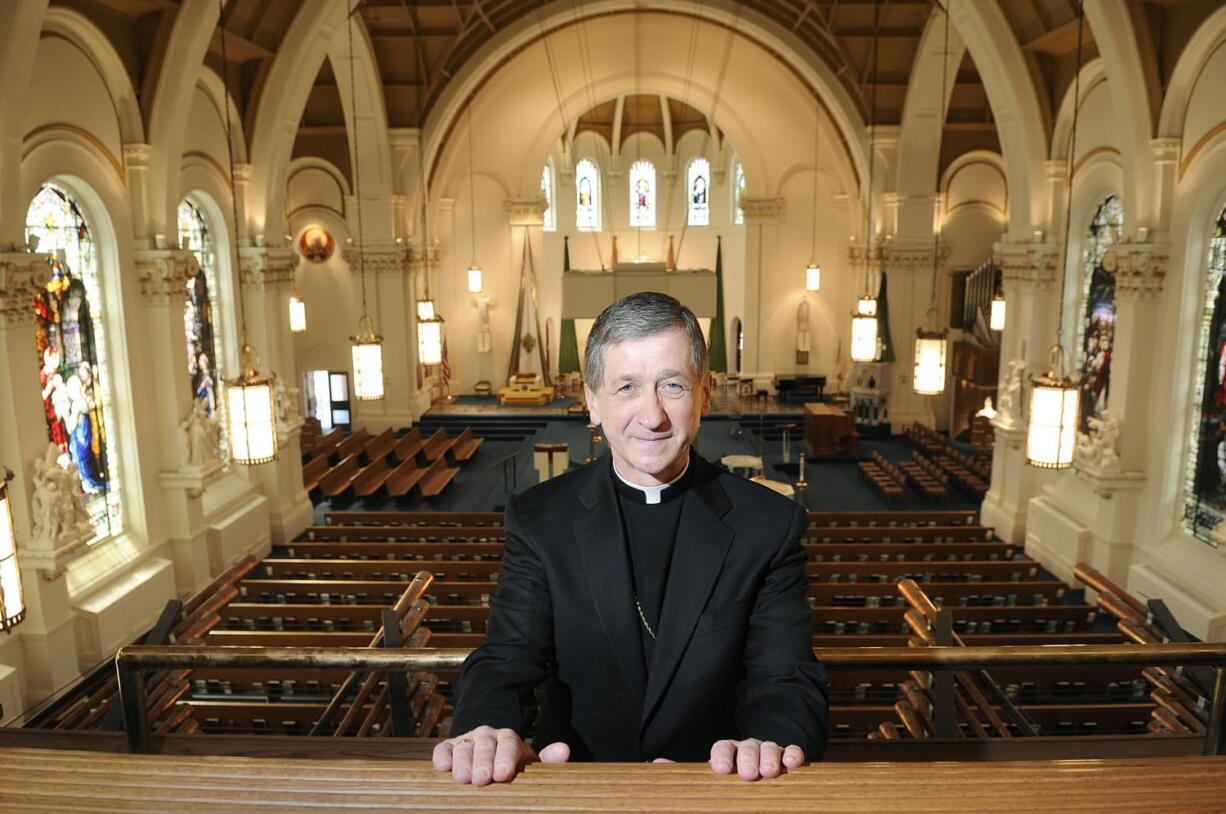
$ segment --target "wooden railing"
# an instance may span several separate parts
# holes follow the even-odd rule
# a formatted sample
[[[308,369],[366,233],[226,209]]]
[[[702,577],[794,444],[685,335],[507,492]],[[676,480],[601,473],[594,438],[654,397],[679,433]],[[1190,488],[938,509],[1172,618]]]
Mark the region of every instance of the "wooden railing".
[[[1205,755],[1226,755],[1226,643],[1182,643],[1178,644],[1062,645],[979,647],[868,647],[814,648],[815,656],[831,670],[980,670],[996,668],[1112,665],[1146,667],[1204,666],[1215,668],[1216,673],[1204,748]],[[280,668],[333,669],[363,672],[405,670],[457,671],[471,651],[465,648],[406,649],[334,648],[150,646],[133,645],[122,648],[115,658],[129,751],[149,752],[150,730],[145,693],[145,671],[154,669],[215,668],[240,669]]]

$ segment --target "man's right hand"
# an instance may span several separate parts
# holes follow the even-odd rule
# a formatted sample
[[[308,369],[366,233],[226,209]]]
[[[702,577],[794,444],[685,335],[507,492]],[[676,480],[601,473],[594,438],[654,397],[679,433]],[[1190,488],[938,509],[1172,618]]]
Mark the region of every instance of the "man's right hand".
[[[538,760],[547,763],[564,763],[570,759],[570,747],[562,742],[555,742],[543,748],[538,755],[513,729],[495,729],[489,726],[481,726],[466,733],[440,742],[433,751],[433,767],[440,772],[450,771],[456,783],[483,786],[491,782],[510,782],[523,766]]]

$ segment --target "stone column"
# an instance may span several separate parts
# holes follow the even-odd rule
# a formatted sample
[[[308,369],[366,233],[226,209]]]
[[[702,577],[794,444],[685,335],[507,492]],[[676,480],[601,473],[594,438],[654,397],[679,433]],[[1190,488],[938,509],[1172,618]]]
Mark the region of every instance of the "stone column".
[[[939,288],[937,302],[932,302],[933,244],[931,239],[894,240],[886,241],[881,250],[881,271],[887,275],[890,331],[896,360],[890,397],[891,430],[894,434],[901,433],[905,427],[917,422],[931,428],[936,426],[935,409],[936,397],[919,395],[914,392],[914,349],[917,330],[926,324],[929,310],[935,309],[937,313],[933,318],[942,329],[947,321],[942,318]],[[948,383],[948,365],[952,352],[947,357],[947,387]]]
[[[746,248],[745,312],[745,333],[744,372],[755,374],[771,372],[763,370],[762,337],[762,293],[764,270],[771,261],[771,248],[777,243],[776,239],[784,208],[784,199],[780,197],[752,197],[746,196],[741,198],[741,208],[744,215]]]
[[[996,427],[991,487],[981,507],[981,522],[994,528],[1002,539],[1020,545],[1026,540],[1026,519],[1028,503],[1038,490],[1041,471],[1026,465],[1025,449],[1026,427],[1023,419],[1029,396],[1028,374],[1046,365],[1046,351],[1054,341],[1058,247],[1042,243],[1003,243],[996,246],[997,260],[1001,266],[1008,312],[1001,342],[1001,366],[997,397],[998,416],[992,421]],[[1011,374],[1017,381],[1010,387]]]
[[[415,407],[417,389],[415,368],[416,337],[413,319],[408,316],[414,313],[416,300],[409,271],[409,249],[393,244],[363,249],[361,264],[356,249],[346,249],[345,258],[354,277],[354,290],[361,291],[360,269],[365,267],[368,311],[375,324],[376,330],[383,338],[383,367],[386,397],[378,401],[354,401],[355,425],[367,428],[373,434],[388,428],[396,429],[409,426],[421,415]],[[358,328],[354,319],[353,330]]]
[[[8,485],[25,598],[28,608],[26,620],[16,630],[20,640],[11,657],[6,654],[4,660],[14,666],[21,665],[25,703],[37,702],[79,676],[75,614],[69,602],[64,565],[75,550],[70,546],[61,549],[31,550],[31,462],[45,453],[49,439],[39,391],[39,363],[35,349],[35,320],[31,301],[50,274],[45,255],[14,253],[0,255],[0,413],[6,417],[0,424],[0,474],[5,466],[17,475]],[[6,716],[14,712],[6,708]]]
[[[148,326],[151,367],[146,380],[157,384],[145,395],[153,401],[156,426],[148,428],[146,438],[155,437],[159,442],[145,451],[156,455],[162,494],[158,512],[163,524],[162,533],[169,542],[175,567],[176,590],[181,595],[189,594],[207,582],[209,574],[202,495],[207,480],[220,474],[223,464],[215,450],[201,451],[200,465],[189,467],[187,432],[180,427],[191,418],[194,405],[188,373],[184,337],[184,308],[187,280],[200,271],[193,253],[186,250],[145,249],[134,251],[134,264],[140,283],[141,298]]]
[[[245,247],[240,249],[240,286],[246,310],[246,329],[240,328],[240,340],[249,343],[260,357],[260,373],[275,373],[284,388],[298,389],[298,380],[293,351],[292,335],[289,330],[287,302],[296,263],[294,252],[288,247]],[[279,426],[277,461],[248,468],[252,481],[258,483],[267,501],[272,543],[291,541],[313,521],[313,508],[303,486],[299,430],[301,423]]]

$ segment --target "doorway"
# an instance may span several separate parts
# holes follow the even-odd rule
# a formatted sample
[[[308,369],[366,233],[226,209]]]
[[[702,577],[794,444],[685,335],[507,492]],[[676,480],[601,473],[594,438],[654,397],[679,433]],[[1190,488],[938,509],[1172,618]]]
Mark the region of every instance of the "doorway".
[[[349,429],[351,425],[351,408],[349,390],[349,374],[343,371],[311,370],[306,373],[307,408],[309,413],[319,420],[322,430],[326,432],[334,428]]]

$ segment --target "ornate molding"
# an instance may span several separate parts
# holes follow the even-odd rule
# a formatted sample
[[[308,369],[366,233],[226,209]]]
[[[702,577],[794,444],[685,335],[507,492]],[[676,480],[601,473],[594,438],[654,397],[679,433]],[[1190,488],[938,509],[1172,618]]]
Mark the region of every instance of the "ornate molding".
[[[782,196],[770,197],[752,197],[744,196],[739,200],[746,224],[759,224],[778,223],[782,218],[784,207],[784,200]]]
[[[121,146],[125,169],[129,170],[136,169],[147,169],[150,165],[153,154],[153,145],[144,143],[128,143]]]
[[[343,253],[344,258],[353,273],[357,274],[362,266],[369,272],[376,275],[397,274],[403,274],[409,270],[409,249],[401,247],[392,247],[379,249],[364,249],[361,253],[362,264],[359,263],[359,252],[352,248],[346,248]]]
[[[263,291],[269,288],[287,288],[292,284],[294,271],[297,264],[297,257],[293,249],[286,247],[245,247],[240,249],[240,276],[242,288],[256,291]]]
[[[201,270],[191,250],[138,250],[134,252],[134,262],[138,273],[141,295],[148,305],[165,306],[173,302],[181,305],[185,296],[187,280],[192,278]]]
[[[436,242],[427,249],[418,242],[409,246],[407,264],[411,274],[421,274],[429,267],[437,267],[442,257],[441,247]]]
[[[1000,264],[1005,285],[1019,287],[1027,287],[1044,291],[1053,290],[1058,276],[1059,254],[1057,247],[1050,244],[1028,243],[1001,243],[995,247],[996,260]]]
[[[931,274],[934,265],[933,246],[929,240],[920,241],[892,241],[883,245],[880,252],[882,270],[892,274]],[[937,261],[943,261],[948,255],[948,247],[941,243],[937,249]]]
[[[1122,242],[1113,245],[1103,257],[1103,269],[1114,274],[1116,282],[1116,296],[1125,301],[1152,301],[1162,293],[1169,254],[1168,246],[1164,243],[1130,243]]]
[[[0,330],[25,326],[33,323],[35,317],[32,300],[50,277],[50,268],[47,262],[47,255],[24,253],[0,253]]]
[[[504,201],[503,207],[507,215],[511,226],[542,226],[544,222],[544,215],[548,207],[548,200],[541,196],[534,196],[521,198],[509,198]]]

